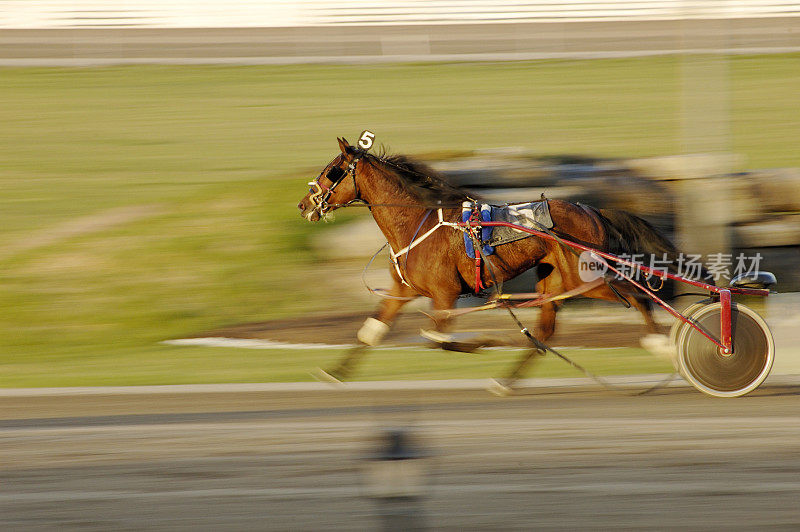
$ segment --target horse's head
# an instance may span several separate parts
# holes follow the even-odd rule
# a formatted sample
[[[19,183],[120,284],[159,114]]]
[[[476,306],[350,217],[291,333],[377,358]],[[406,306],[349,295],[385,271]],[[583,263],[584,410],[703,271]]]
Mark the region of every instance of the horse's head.
[[[356,182],[357,163],[365,152],[352,146],[344,139],[337,138],[341,152],[325,167],[316,179],[308,183],[311,187],[309,191],[298,204],[302,216],[311,221],[317,221],[324,215],[359,198],[358,189]]]

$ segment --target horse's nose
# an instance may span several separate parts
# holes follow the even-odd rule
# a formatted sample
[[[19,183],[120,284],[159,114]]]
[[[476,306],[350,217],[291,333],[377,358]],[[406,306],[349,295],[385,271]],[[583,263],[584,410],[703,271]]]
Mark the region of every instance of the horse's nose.
[[[302,202],[301,202],[300,203],[299,202],[297,206],[302,212],[304,209],[304,207]]]

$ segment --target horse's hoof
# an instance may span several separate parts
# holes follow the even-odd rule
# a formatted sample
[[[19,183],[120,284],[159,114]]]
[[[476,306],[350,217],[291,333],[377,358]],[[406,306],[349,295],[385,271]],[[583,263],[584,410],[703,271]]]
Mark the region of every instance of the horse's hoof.
[[[342,381],[336,374],[332,372],[330,373],[320,368],[318,368],[311,372],[311,376],[318,381],[323,382],[339,385],[343,385]]]
[[[473,353],[485,344],[474,336],[476,335],[471,335],[471,339],[463,340],[457,338],[464,338],[464,334],[457,337],[455,335],[431,330],[421,329],[420,335],[434,343],[437,347],[447,351],[451,351],[469,353]]]
[[[491,379],[489,384],[486,389],[491,393],[497,396],[502,397],[506,397],[511,395],[514,393],[514,389],[512,387],[505,384],[496,379]]]
[[[452,342],[456,341],[453,335],[448,333],[443,333],[438,331],[426,329],[420,329],[420,336],[438,344],[443,344]]]
[[[675,347],[671,342],[668,336],[661,334],[648,334],[640,339],[640,345],[646,350],[658,358],[672,362],[677,367],[676,363],[677,357],[677,351]]]

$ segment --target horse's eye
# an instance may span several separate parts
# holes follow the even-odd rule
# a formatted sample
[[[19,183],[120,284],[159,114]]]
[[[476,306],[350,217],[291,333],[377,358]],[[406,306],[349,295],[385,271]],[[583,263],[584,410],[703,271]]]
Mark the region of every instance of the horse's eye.
[[[328,172],[327,176],[330,181],[334,183],[343,177],[344,172],[339,166],[334,166]]]

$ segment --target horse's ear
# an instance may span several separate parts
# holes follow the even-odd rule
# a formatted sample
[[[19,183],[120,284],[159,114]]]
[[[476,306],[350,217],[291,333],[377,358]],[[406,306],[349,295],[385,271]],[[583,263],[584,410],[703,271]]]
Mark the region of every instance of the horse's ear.
[[[345,160],[349,160],[348,158],[359,152],[358,148],[351,146],[345,138],[336,138],[339,142],[339,146],[342,153],[345,157]]]
[[[349,150],[351,147],[348,142],[345,138],[338,138],[337,136],[337,140],[341,151],[344,155],[348,155],[348,152],[353,150]]]

